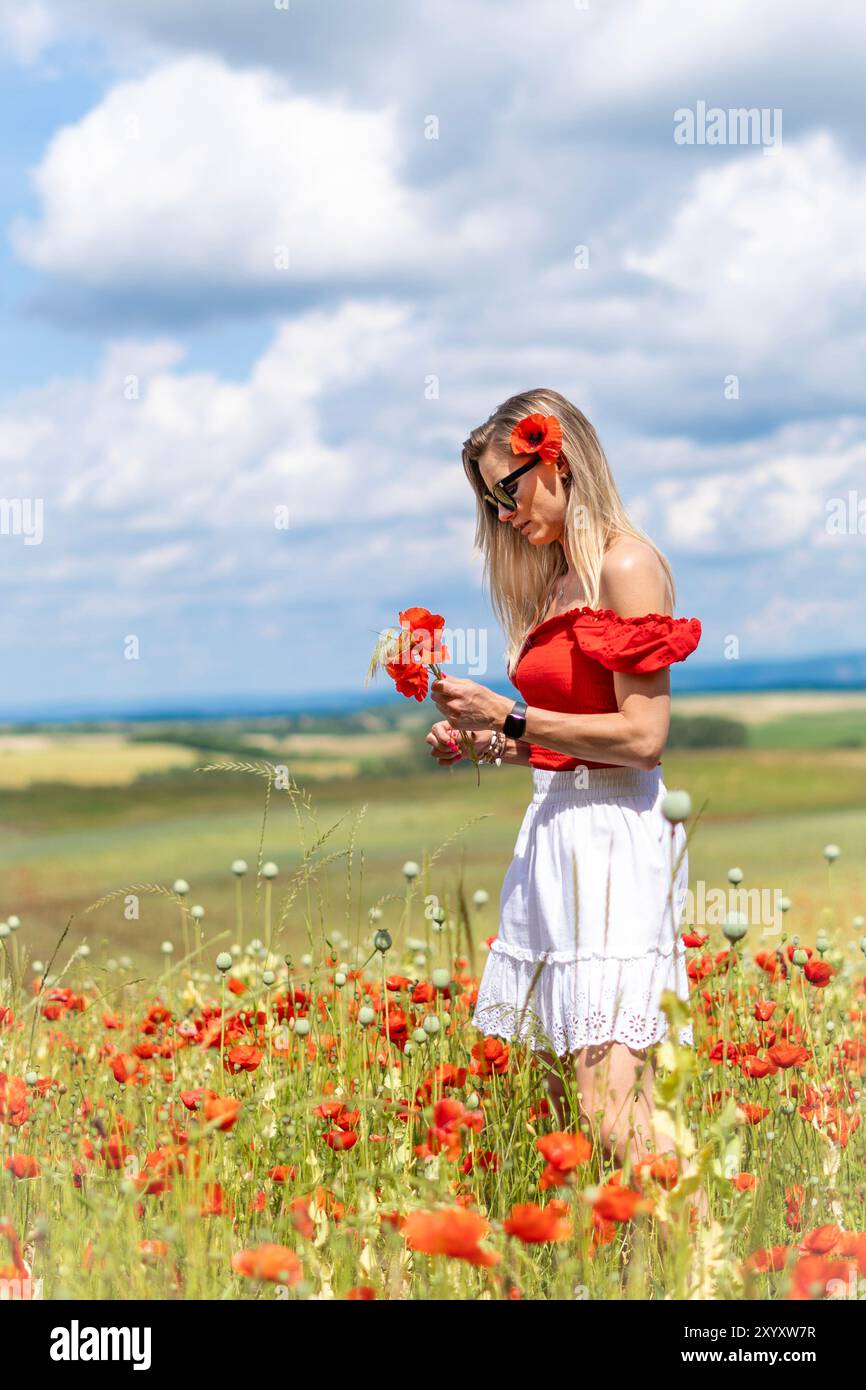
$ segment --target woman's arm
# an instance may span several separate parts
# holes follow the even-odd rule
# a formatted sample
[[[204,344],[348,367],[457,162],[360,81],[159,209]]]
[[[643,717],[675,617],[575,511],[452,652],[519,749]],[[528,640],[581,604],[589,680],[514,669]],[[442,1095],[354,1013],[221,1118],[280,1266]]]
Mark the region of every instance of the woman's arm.
[[[667,740],[670,715],[670,670],[666,667],[650,674],[614,672],[614,687],[618,708],[616,712],[597,714],[559,713],[528,705],[525,731],[519,742],[510,741],[503,761],[527,763],[531,743],[580,759],[651,769],[657,765]],[[601,574],[600,605],[625,618],[670,612],[665,575],[654,551],[643,542],[624,537],[605,556]],[[434,702],[454,727],[469,730],[492,728],[501,731],[514,699],[462,678],[444,677],[431,683],[430,690]]]
[[[552,712],[528,705],[524,739],[541,746],[580,759],[650,769],[657,765],[667,740],[670,712],[670,671],[666,668],[648,675],[614,674],[614,687],[619,708],[615,714],[575,714]]]
[[[614,672],[614,687],[618,708],[616,713],[590,715],[561,713],[528,707],[524,739],[579,759],[652,769],[659,761],[668,736],[670,713],[670,684],[669,667],[643,675]],[[642,542],[623,538],[607,555],[602,565],[600,603],[623,617],[641,616],[648,613],[670,613],[665,576],[654,551]]]

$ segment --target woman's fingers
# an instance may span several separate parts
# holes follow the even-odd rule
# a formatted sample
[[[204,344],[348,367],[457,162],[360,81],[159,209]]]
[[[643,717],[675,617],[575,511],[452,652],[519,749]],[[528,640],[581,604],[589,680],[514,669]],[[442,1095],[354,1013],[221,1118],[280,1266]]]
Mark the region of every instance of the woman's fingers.
[[[425,741],[431,744],[431,754],[441,763],[450,763],[459,760],[463,755],[458,741],[457,732],[445,721],[438,721],[432,728]]]

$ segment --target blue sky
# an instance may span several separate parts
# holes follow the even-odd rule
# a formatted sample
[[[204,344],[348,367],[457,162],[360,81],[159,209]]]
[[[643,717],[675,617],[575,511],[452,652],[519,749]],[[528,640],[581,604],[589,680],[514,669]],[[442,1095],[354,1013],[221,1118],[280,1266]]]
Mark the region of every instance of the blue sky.
[[[866,291],[865,16],[860,3],[736,0],[711,9],[679,1],[511,0],[288,0],[185,0],[66,0],[1,0],[0,498],[44,500],[42,544],[0,533],[5,704],[87,699],[119,702],[188,695],[358,690],[376,633],[413,603],[444,613],[450,626],[486,631],[491,681],[501,679],[501,638],[482,588],[472,500],[460,464],[460,442],[510,393],[547,384],[574,400],[597,426],[627,505],[673,562],[681,614],[700,616],[705,637],[692,662],[719,663],[736,637],[741,660],[861,648],[865,526],[856,523],[866,475],[863,314]],[[774,143],[677,144],[673,113],[698,107],[781,111]],[[853,496],[852,524],[843,534],[827,530],[827,503]]]

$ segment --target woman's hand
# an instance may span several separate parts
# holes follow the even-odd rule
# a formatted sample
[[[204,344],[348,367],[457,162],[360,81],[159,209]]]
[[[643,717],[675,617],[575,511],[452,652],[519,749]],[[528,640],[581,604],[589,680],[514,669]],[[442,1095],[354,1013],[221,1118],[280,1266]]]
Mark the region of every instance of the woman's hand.
[[[490,729],[500,729],[514,702],[509,699],[471,680],[448,675],[433,681],[429,687],[432,699],[453,729],[466,731]]]
[[[450,765],[465,756],[459,745],[458,736],[459,731],[446,721],[438,721],[432,727],[425,741],[431,745],[431,754],[440,765]],[[478,754],[482,753],[492,738],[492,732],[479,734],[470,734]]]

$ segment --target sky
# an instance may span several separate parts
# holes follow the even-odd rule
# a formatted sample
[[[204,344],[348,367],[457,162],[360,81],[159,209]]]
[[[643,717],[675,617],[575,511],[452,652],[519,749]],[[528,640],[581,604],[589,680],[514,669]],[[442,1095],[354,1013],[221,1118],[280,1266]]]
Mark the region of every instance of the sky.
[[[866,319],[866,12],[859,0],[730,0],[712,8],[681,0],[210,0],[0,1],[0,570],[1,708],[85,699],[135,705],[146,699],[360,691],[376,635],[410,605],[427,606],[486,653],[482,678],[502,681],[502,645],[474,544],[475,506],[459,460],[462,440],[512,393],[545,385],[569,397],[596,425],[628,509],[672,561],[680,615],[700,617],[705,634],[691,664],[861,650],[866,506]]]

